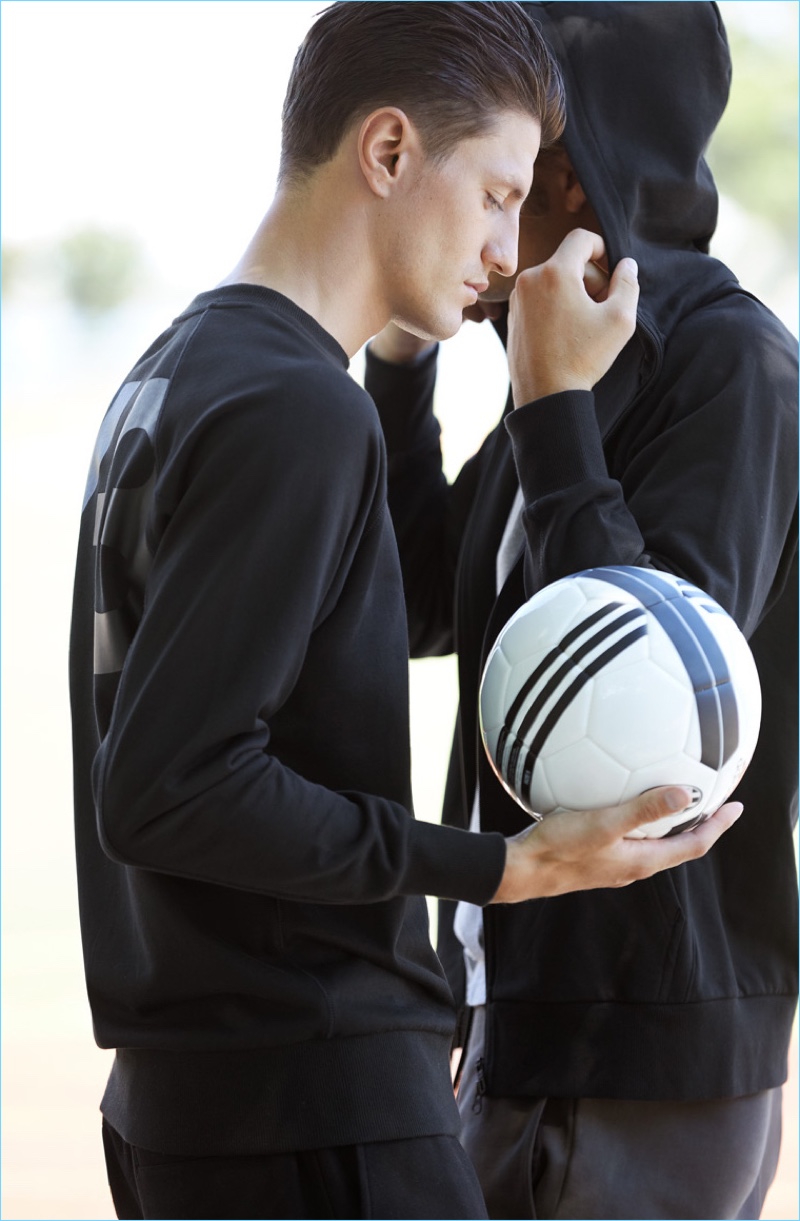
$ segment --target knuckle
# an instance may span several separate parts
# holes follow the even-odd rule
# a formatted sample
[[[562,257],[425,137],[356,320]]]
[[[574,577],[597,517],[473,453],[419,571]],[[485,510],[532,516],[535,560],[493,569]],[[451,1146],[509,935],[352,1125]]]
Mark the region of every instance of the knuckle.
[[[544,287],[549,288],[554,288],[560,283],[561,273],[559,266],[551,260],[542,264],[537,268],[530,270],[538,272],[538,278]]]
[[[622,301],[618,297],[609,302],[610,306],[609,312],[611,320],[615,326],[622,330],[629,330],[631,333],[635,327],[636,317],[636,311],[634,306],[626,301]]]

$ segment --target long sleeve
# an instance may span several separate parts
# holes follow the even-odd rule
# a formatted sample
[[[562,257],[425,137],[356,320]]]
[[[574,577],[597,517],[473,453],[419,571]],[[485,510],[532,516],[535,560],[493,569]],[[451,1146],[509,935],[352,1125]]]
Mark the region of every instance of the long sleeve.
[[[446,845],[440,832],[408,816],[407,746],[373,758],[375,741],[406,742],[402,594],[396,575],[383,499],[383,462],[380,435],[364,405],[330,391],[323,410],[299,386],[291,410],[274,411],[264,401],[230,408],[182,446],[173,441],[160,471],[149,530],[160,530],[147,580],[144,612],[128,652],[110,726],[94,763],[93,776],[100,834],[107,853],[120,862],[257,892],[328,902],[371,902],[404,893],[472,893],[487,901],[502,874],[502,843],[477,854],[465,835]]]
[[[448,484],[442,468],[440,428],[433,411],[437,348],[418,361],[407,365],[393,365],[366,351],[365,387],[376,402],[388,449],[388,501],[398,542],[409,623],[411,656],[442,655],[454,650],[453,613],[456,568],[465,525],[475,497],[479,468],[475,459],[466,464],[453,484]]]
[[[584,393],[556,396],[526,405],[506,420],[525,501],[524,519],[527,533],[526,583],[533,590],[571,571],[602,564],[650,564],[673,571],[705,589],[732,613],[747,634],[751,634],[785,583],[796,540],[796,366],[784,342],[733,329],[725,344],[708,342],[708,327],[720,321],[700,314],[677,329],[667,347],[658,380],[658,394],[641,397],[602,445],[593,395]]]

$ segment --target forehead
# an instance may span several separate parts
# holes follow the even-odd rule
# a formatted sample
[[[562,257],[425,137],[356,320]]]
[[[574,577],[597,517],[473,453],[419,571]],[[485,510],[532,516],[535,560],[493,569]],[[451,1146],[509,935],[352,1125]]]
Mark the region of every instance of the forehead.
[[[495,115],[489,127],[481,134],[464,140],[453,149],[454,156],[474,165],[479,172],[489,174],[496,185],[506,185],[513,194],[524,198],[531,186],[534,162],[539,150],[541,138],[541,127],[539,121],[529,115],[515,111],[502,111]]]

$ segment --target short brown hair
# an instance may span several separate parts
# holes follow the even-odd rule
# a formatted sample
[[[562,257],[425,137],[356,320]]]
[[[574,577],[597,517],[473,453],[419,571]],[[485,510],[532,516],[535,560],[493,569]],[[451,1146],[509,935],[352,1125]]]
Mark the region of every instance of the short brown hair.
[[[350,125],[381,105],[395,106],[406,111],[418,129],[428,156],[443,159],[458,142],[485,132],[499,112],[511,110],[529,114],[541,123],[543,147],[559,137],[564,125],[564,91],[560,71],[538,30],[516,0],[402,0],[398,2],[340,0],[319,14],[295,57],[283,110],[283,137],[280,178],[299,177],[332,158]]]

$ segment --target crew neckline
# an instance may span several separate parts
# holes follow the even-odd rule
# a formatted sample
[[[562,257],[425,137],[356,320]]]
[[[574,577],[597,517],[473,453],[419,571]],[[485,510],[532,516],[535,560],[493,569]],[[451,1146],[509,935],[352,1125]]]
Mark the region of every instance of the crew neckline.
[[[262,304],[267,305],[299,323],[338,360],[342,363],[345,369],[349,368],[350,358],[337,339],[311,315],[290,298],[277,290],[266,286],[243,282],[221,286],[199,293],[180,317],[185,317],[209,308],[232,307],[240,305]]]

